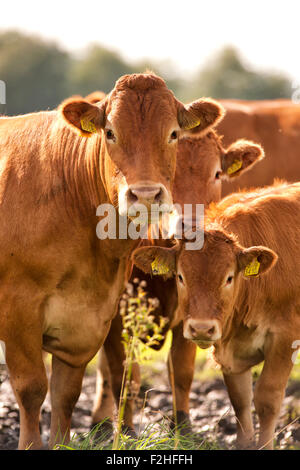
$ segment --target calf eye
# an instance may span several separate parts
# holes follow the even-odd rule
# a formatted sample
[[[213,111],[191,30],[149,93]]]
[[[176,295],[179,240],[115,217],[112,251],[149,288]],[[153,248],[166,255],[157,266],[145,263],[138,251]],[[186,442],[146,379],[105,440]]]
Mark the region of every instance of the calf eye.
[[[112,130],[111,129],[107,129],[106,132],[106,136],[108,140],[112,140],[115,141],[115,136]]]
[[[221,173],[221,171],[217,171],[215,175],[215,179],[220,179],[222,171]]]
[[[178,279],[180,283],[184,284],[183,278],[181,274],[178,274]]]
[[[170,141],[175,140],[176,140],[178,136],[177,131],[173,131],[170,136]]]
[[[227,281],[226,279],[226,284],[229,285],[231,284],[233,280],[233,276],[228,276]]]

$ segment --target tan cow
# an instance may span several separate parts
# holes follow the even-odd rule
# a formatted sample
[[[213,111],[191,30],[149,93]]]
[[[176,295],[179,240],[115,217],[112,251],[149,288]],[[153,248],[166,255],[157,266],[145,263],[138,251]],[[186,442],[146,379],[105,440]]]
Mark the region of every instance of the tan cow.
[[[186,204],[203,204],[207,207],[211,201],[218,201],[221,196],[221,189],[224,180],[229,179],[234,180],[251,168],[265,156],[261,147],[248,141],[239,140],[226,149],[222,146],[222,141],[214,131],[203,137],[190,137],[180,140],[178,148],[177,163],[173,193],[173,200],[182,206]],[[174,370],[175,390],[175,395],[177,414],[176,420],[179,425],[184,425],[182,432],[190,432],[189,411],[189,395],[194,373],[194,364],[196,349],[195,345],[183,337],[181,316],[176,314],[177,302],[176,282],[172,279],[164,281],[159,277],[154,277],[147,275],[135,268],[130,279],[138,278],[147,282],[146,290],[150,298],[159,298],[160,304],[153,314],[158,318],[163,315],[168,321],[165,333],[171,328],[173,333],[171,352],[172,362],[177,365]],[[118,406],[123,373],[124,351],[121,341],[121,334],[122,328],[120,315],[113,320],[111,328],[104,345],[105,353],[101,352],[97,377],[97,389],[92,419],[92,427],[107,417],[113,418],[114,401],[111,395],[113,391],[115,401]],[[129,402],[126,408],[124,422],[124,430],[133,435],[133,404]],[[113,425],[107,420],[103,426],[103,431],[111,430]],[[140,382],[137,367],[134,371],[134,382]]]
[[[236,413],[238,430],[238,445],[244,448],[253,445],[254,433],[251,413],[252,391],[251,367],[264,360],[264,367],[255,388],[254,401],[260,424],[258,448],[272,449],[275,427],[289,375],[293,366],[294,347],[300,339],[300,183],[279,183],[272,186],[248,192],[230,195],[208,211],[206,218],[205,236],[203,248],[196,252],[185,250],[185,243],[181,242],[170,248],[154,247],[138,248],[133,255],[135,263],[147,273],[151,273],[151,263],[154,259],[169,269],[169,273],[175,275],[177,280],[179,309],[184,317],[184,337],[203,348],[215,345],[215,359],[221,365],[231,401]]]
[[[260,143],[265,149],[266,159],[250,173],[246,173],[240,179],[233,182],[224,182],[222,196],[227,195],[240,188],[248,188],[268,185],[273,183],[274,178],[281,178],[291,182],[296,182],[300,180],[300,105],[288,100],[256,101],[220,100],[226,110],[226,114],[217,129],[218,133],[224,136],[223,139],[224,145],[228,145],[240,138],[249,139]]]
[[[127,239],[111,239],[99,240],[96,235],[96,208],[103,203],[112,203],[125,218],[140,202],[149,210],[152,203],[165,203],[165,207],[172,202],[171,187],[174,178],[178,137],[192,129],[204,133],[222,117],[222,108],[212,100],[199,100],[185,106],[177,100],[162,79],[152,74],[134,74],[120,78],[111,93],[99,103],[93,104],[80,97],[75,97],[63,102],[58,111],[43,112],[10,118],[0,118],[0,147],[1,169],[0,189],[1,239],[0,271],[1,275],[0,300],[0,339],[6,343],[6,358],[12,384],[20,409],[20,433],[19,448],[39,448],[42,444],[39,429],[39,414],[48,386],[42,355],[42,349],[52,354],[52,374],[50,387],[52,407],[50,446],[63,438],[68,441],[72,410],[80,394],[82,379],[86,365],[103,344],[123,289],[128,257],[138,241]]]

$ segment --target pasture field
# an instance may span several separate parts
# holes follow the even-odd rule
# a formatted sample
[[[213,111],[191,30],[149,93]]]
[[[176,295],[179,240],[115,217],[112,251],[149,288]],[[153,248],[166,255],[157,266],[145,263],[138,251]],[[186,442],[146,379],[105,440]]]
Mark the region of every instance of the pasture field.
[[[146,449],[192,449],[207,450],[234,449],[236,427],[234,413],[230,404],[220,371],[215,369],[209,357],[209,352],[198,349],[194,381],[190,398],[191,412],[191,417],[193,424],[193,434],[177,440],[175,436],[169,433],[169,418],[172,412],[172,404],[171,393],[167,377],[166,360],[171,338],[169,333],[166,343],[161,351],[151,353],[151,359],[141,365],[142,373],[142,390],[137,400],[135,418],[135,428],[139,435],[138,439],[134,440],[121,437],[120,448],[141,450]],[[90,415],[95,389],[95,373],[97,357],[89,363],[84,380],[82,392],[73,414],[72,433],[72,440],[70,444],[61,448],[90,449],[109,449],[112,445],[112,441],[108,439],[98,442],[89,428],[91,419]],[[293,422],[300,414],[300,364],[294,366],[287,390],[277,428],[277,442],[276,449],[295,449],[300,450],[300,426],[299,419]],[[0,415],[1,419],[0,438],[0,449],[16,449],[19,430],[17,407],[5,372],[1,372],[3,382],[0,388]],[[42,409],[42,424],[43,440],[46,441],[49,434],[50,414],[50,404],[48,395]],[[253,376],[255,382],[260,372],[261,366],[253,369]],[[255,424],[257,428],[257,419],[254,415]],[[144,400],[146,391],[148,399]]]

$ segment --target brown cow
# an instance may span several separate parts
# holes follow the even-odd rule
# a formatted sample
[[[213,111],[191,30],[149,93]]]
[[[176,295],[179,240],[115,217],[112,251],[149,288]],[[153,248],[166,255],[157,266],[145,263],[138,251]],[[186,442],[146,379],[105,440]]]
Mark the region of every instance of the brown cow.
[[[203,348],[215,344],[215,359],[221,365],[231,401],[236,413],[238,425],[238,445],[242,447],[252,446],[254,439],[254,433],[251,413],[252,391],[251,367],[264,360],[263,371],[255,387],[254,400],[260,423],[260,432],[258,448],[272,449],[275,426],[289,375],[293,365],[292,359],[295,345],[300,339],[300,261],[299,257],[300,223],[300,184],[277,183],[272,186],[248,192],[231,195],[207,211],[204,243],[203,248],[196,252],[186,251],[182,242],[171,248],[153,247],[139,248],[133,253],[135,263],[147,273],[151,272],[151,262],[155,259],[169,268],[170,273],[176,273],[179,309],[184,317],[184,336]]]
[[[236,178],[248,170],[265,156],[260,146],[247,141],[240,140],[234,143],[227,149],[223,148],[221,140],[214,131],[203,137],[190,137],[180,140],[178,148],[177,163],[173,193],[173,200],[182,206],[187,203],[195,205],[201,203],[208,206],[211,201],[218,201],[221,196],[221,189],[223,180]],[[178,424],[183,425],[182,432],[190,432],[189,413],[189,394],[193,377],[196,346],[183,338],[181,316],[176,314],[177,302],[176,282],[172,279],[163,282],[160,277],[152,277],[143,273],[135,267],[131,279],[137,278],[146,280],[147,285],[146,290],[150,298],[159,298],[160,306],[153,312],[156,317],[163,316],[169,319],[165,331],[171,328],[173,332],[173,338],[171,352],[172,361],[177,366],[174,371],[175,379],[175,396],[177,412],[176,420]],[[119,401],[119,395],[122,383],[124,354],[121,338],[122,325],[119,314],[113,321],[111,328],[104,345],[105,353],[101,351],[97,376],[97,388],[92,420],[92,427],[107,417],[113,417],[114,402],[111,395],[112,390],[117,405]],[[132,436],[133,432],[133,403],[128,403],[125,413],[124,427]],[[111,423],[107,420],[102,430],[112,429]],[[240,162],[235,171],[227,173],[234,163]],[[136,367],[134,381],[139,382],[138,371]]]
[[[87,363],[101,347],[108,331],[123,289],[128,256],[139,241],[118,239],[99,240],[96,235],[96,208],[104,202],[117,206],[119,214],[127,216],[127,209],[133,213],[137,203],[143,203],[148,210],[152,203],[172,203],[171,188],[175,172],[178,136],[192,129],[204,133],[222,117],[222,108],[212,100],[202,99],[185,106],[177,100],[162,79],[152,74],[134,74],[120,78],[111,93],[99,103],[93,104],[80,97],[74,97],[64,102],[58,110],[0,119],[0,146],[1,168],[0,192],[1,210],[1,290],[0,339],[6,343],[6,357],[12,385],[20,408],[20,433],[19,448],[39,448],[42,444],[39,429],[39,412],[47,391],[48,384],[42,357],[42,349],[52,354],[51,400],[52,408],[50,446],[63,438],[68,441],[72,410],[80,393],[83,374]]]
[[[273,183],[274,178],[281,178],[290,182],[296,182],[300,180],[300,105],[288,100],[256,101],[220,100],[226,110],[226,114],[217,129],[218,133],[224,136],[224,145],[228,145],[240,138],[249,139],[260,143],[265,149],[266,159],[250,173],[243,175],[240,179],[233,182],[224,182],[222,196],[227,195],[241,188],[248,188],[268,185]]]

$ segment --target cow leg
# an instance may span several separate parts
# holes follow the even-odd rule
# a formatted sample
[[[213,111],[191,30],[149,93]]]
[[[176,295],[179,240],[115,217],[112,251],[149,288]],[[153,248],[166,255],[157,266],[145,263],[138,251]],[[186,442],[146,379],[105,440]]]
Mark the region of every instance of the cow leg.
[[[109,334],[106,339],[104,346],[111,375],[112,388],[117,408],[119,407],[119,403],[124,371],[125,353],[123,345],[121,341],[122,323],[120,315],[117,315],[113,320]],[[133,423],[134,399],[127,398],[127,401],[124,414],[124,419],[123,430],[135,436]],[[132,383],[134,383],[135,390],[138,391],[140,386],[140,375],[138,363],[134,363],[132,371]]]
[[[284,396],[287,383],[293,364],[291,358],[291,346],[292,342],[287,341],[286,344],[273,344],[266,353],[264,366],[260,377],[257,382],[254,393],[254,400],[255,408],[259,418],[260,430],[258,448],[269,449],[273,449],[273,442],[276,424]]]
[[[23,336],[22,339],[15,338],[15,342],[6,341],[6,352],[7,364],[9,371],[11,384],[19,406],[20,414],[20,424],[19,449],[39,449],[43,447],[39,427],[40,409],[46,395],[48,387],[48,382],[42,356],[41,342],[39,340],[37,345],[34,337],[30,337],[27,342]]]
[[[99,353],[97,368],[96,383],[96,391],[92,415],[92,428],[106,419],[106,421],[101,425],[101,429],[99,429],[100,435],[106,436],[114,430],[112,425],[114,412],[114,399],[112,391],[112,383],[110,370],[104,347],[102,347]]]
[[[227,387],[228,393],[237,418],[237,447],[243,449],[248,448],[253,446],[254,434],[254,430],[251,411],[251,407],[253,395],[252,388],[252,376],[251,369],[241,374],[233,375],[227,375],[223,373],[224,380]]]
[[[119,402],[122,384],[124,369],[125,353],[123,345],[121,341],[122,323],[120,315],[117,315],[112,322],[110,330],[104,344],[104,348],[110,374],[111,384],[105,381],[108,377],[108,370],[105,365],[105,362],[99,362],[98,366],[97,381],[102,381],[104,387],[103,392],[107,393],[107,397],[101,396],[101,384],[97,384],[97,394],[93,414],[93,424],[100,422],[97,418],[101,418],[100,421],[107,417],[112,418],[112,410],[110,406],[106,408],[107,402],[103,398],[107,398],[110,402],[111,388],[117,408],[119,407]],[[134,399],[127,398],[124,416],[124,422],[123,429],[134,435],[133,417]],[[139,365],[134,363],[132,373],[132,381],[135,387],[135,391],[138,392],[140,385],[140,378]]]
[[[182,434],[191,433],[191,424],[189,418],[189,396],[194,374],[194,366],[196,354],[196,345],[183,337],[183,324],[182,322],[173,329],[173,336],[171,349],[169,354],[172,361],[174,374],[175,396],[173,400],[175,399],[177,414],[177,422],[178,426],[183,425]],[[169,379],[172,384],[171,374],[169,360],[168,363]]]
[[[53,355],[52,360],[52,370],[50,387],[52,412],[51,415],[51,428],[49,446],[51,450],[56,443],[68,443],[70,439],[71,416],[75,405],[81,392],[82,382],[83,377],[86,366],[76,367],[71,367]]]

